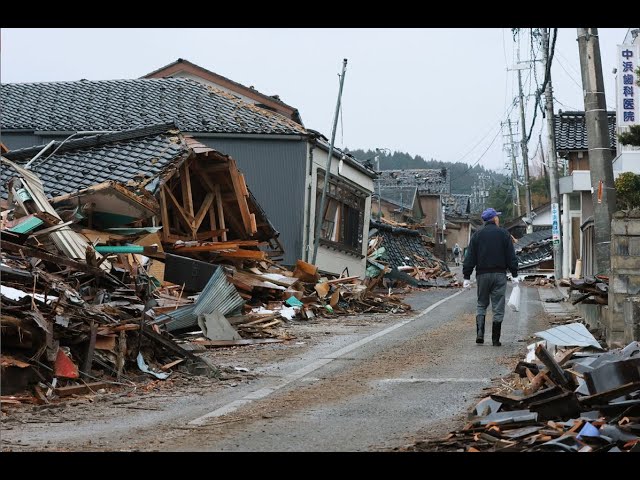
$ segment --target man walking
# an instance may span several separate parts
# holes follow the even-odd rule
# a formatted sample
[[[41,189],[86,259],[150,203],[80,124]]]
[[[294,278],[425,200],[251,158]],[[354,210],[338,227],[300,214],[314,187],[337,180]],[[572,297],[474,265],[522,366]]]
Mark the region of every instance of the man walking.
[[[505,297],[507,281],[506,270],[510,271],[514,282],[517,282],[517,274],[518,264],[511,236],[506,229],[499,227],[499,217],[501,213],[492,208],[488,208],[482,214],[482,219],[486,224],[472,236],[463,265],[463,286],[467,289],[470,285],[470,277],[475,267],[477,284],[477,307],[476,324],[477,330],[476,343],[480,344],[484,343],[484,331],[486,310],[491,300],[493,315],[492,322],[492,341],[494,346],[501,346],[500,340],[501,328],[505,307]]]

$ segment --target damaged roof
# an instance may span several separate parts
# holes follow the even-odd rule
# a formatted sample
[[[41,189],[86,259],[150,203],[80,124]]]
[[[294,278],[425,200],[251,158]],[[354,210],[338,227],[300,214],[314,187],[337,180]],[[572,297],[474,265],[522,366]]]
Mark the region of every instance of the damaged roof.
[[[566,111],[564,112],[560,110],[555,116],[554,126],[556,146],[556,151],[569,150],[588,150],[587,131],[584,111]],[[617,144],[616,129],[616,115],[615,111],[607,111],[611,150],[615,149]]]
[[[518,262],[518,268],[520,269],[532,267],[553,258],[552,232],[551,228],[539,231],[535,231],[520,238],[514,246]]]
[[[415,169],[393,170],[384,170],[380,172],[380,175],[376,182],[380,182],[381,186],[398,187],[414,186],[418,188],[418,194],[437,194],[448,193],[450,190],[450,184],[449,171],[445,168],[440,169]]]
[[[435,259],[433,255],[428,249],[418,231],[400,227],[396,227],[372,220],[370,222],[370,237],[375,233],[374,229],[377,230],[377,234],[383,237],[382,245],[385,249],[385,259],[391,267],[397,267],[405,265],[409,266],[432,267],[432,262],[427,261]]]
[[[31,170],[39,176],[44,186],[45,193],[49,198],[74,192],[107,181],[126,183],[136,177],[147,178],[155,176],[176,159],[190,151],[173,123],[109,134],[97,135],[63,142],[56,142],[30,166]],[[4,156],[17,163],[25,164],[45,147],[40,146],[10,151]],[[7,198],[7,181],[17,173],[7,167],[0,172],[0,197]]]
[[[2,112],[0,128],[10,130],[21,129],[55,131],[127,130],[173,121],[182,131],[191,132],[261,134],[306,134],[306,130],[296,122],[280,114],[240,100],[237,96],[217,88],[189,79],[181,78],[164,78],[160,79],[139,79],[26,83],[15,83],[3,84],[0,93]]]
[[[380,198],[383,200],[405,209],[412,210],[417,194],[417,187],[410,187],[381,187],[379,190]]]
[[[468,218],[470,214],[471,195],[467,194],[448,194],[442,196],[442,201],[445,208],[445,215],[451,217],[457,217]]]
[[[272,102],[288,109],[292,110],[292,114],[301,125],[302,123],[298,110],[282,101],[278,95],[270,95],[262,93],[257,90],[252,86],[248,87],[238,82],[232,80],[228,78],[182,58],[178,58],[177,60],[145,75],[140,78],[166,78],[184,71],[189,72],[198,72],[203,79],[214,82],[222,80],[225,83],[231,84],[237,89],[249,95],[261,97],[268,102]]]

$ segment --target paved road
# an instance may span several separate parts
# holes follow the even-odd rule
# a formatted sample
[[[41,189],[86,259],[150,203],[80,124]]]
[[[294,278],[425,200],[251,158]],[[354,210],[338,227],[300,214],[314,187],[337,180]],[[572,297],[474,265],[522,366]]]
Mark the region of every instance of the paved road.
[[[299,354],[259,368],[259,379],[232,388],[187,395],[178,399],[155,400],[156,411],[124,410],[121,418],[105,416],[100,420],[28,425],[4,433],[3,437],[15,442],[21,439],[37,450],[49,441],[60,447],[85,450],[240,451],[367,451],[398,447],[427,432],[449,427],[451,419],[459,419],[493,378],[506,374],[513,364],[505,358],[522,352],[525,344],[519,341],[546,326],[537,289],[524,287],[520,313],[507,313],[503,330],[503,346],[475,345],[475,291],[445,289],[416,293],[406,297],[417,313],[410,317],[399,317],[364,328],[352,328],[333,335]]]

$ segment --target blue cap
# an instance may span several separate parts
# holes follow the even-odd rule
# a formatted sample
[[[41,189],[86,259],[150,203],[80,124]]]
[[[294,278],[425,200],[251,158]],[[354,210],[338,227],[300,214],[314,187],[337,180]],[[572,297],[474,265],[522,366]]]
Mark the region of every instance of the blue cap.
[[[503,213],[497,211],[493,208],[489,208],[485,210],[484,210],[481,216],[481,218],[485,221],[489,221],[495,217],[500,215]]]

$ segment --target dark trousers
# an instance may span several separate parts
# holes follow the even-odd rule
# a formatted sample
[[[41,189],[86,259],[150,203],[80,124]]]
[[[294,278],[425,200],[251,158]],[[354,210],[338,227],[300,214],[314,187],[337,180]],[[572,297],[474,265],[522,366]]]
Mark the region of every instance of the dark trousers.
[[[476,276],[477,286],[477,315],[485,315],[490,302],[492,305],[493,317],[492,321],[501,323],[503,321],[505,308],[505,298],[507,282],[506,273],[484,273]]]

